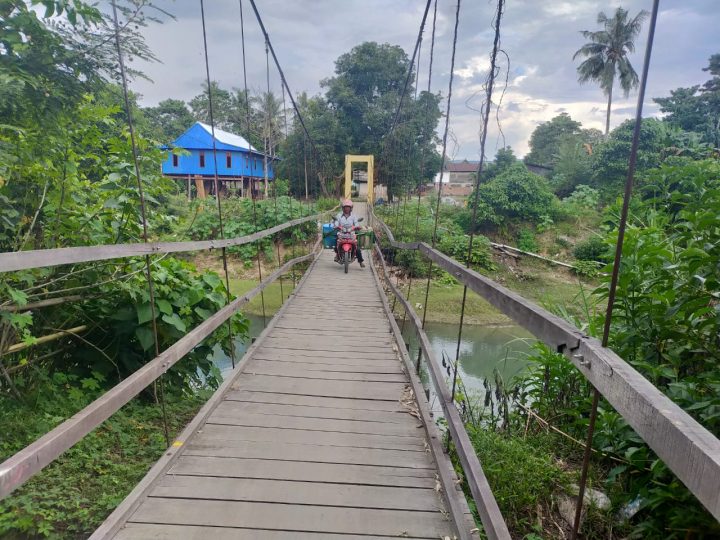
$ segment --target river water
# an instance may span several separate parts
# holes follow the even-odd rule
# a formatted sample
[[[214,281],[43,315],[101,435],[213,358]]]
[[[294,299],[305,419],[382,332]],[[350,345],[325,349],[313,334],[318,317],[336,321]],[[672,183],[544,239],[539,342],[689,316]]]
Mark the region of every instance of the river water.
[[[505,382],[522,372],[528,365],[527,354],[535,340],[530,334],[521,327],[515,325],[505,326],[491,326],[465,325],[460,343],[459,374],[469,392],[476,392],[482,395],[484,391],[483,382],[486,379],[492,384],[495,379],[495,369]],[[458,326],[454,324],[434,323],[428,322],[425,329],[437,359],[441,361],[444,353],[451,365],[455,358],[457,343]],[[214,352],[214,361],[225,377],[232,369],[230,358],[217,346]],[[262,317],[249,315],[250,329],[250,336],[257,337],[264,328]],[[405,342],[409,344],[412,357],[417,354],[417,341],[408,322],[404,330]],[[240,359],[250,344],[236,339],[236,357]]]
[[[522,373],[528,365],[528,356],[535,338],[520,326],[464,325],[459,350],[459,366],[458,373],[469,392],[484,393],[483,381],[487,379],[494,387],[495,370],[506,384],[514,377]],[[442,361],[444,355],[447,366],[453,366],[457,350],[458,325],[452,324],[427,322],[424,328],[438,361]],[[417,341],[414,331],[410,330],[408,323],[403,334],[410,347],[411,354],[414,359],[417,353]]]

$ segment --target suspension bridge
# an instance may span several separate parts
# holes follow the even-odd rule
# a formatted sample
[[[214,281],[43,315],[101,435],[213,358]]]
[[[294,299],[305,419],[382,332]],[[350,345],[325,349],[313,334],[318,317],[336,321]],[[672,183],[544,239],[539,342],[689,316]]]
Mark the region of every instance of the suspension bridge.
[[[378,245],[367,269],[354,268],[347,276],[318,241],[311,252],[288,261],[245,296],[237,298],[154,359],[69,420],[0,465],[0,496],[4,497],[41,470],[152,383],[268,285],[303,261],[311,263],[294,292],[212,397],[125,500],[91,538],[273,538],[474,538],[477,532],[461,486],[468,487],[488,538],[511,538],[471,444],[445,376],[413,307],[391,280]],[[716,517],[720,516],[720,442],[614,353],[567,323],[425,244],[396,242],[390,229],[369,210],[370,220],[382,242],[397,249],[415,249],[554,348],[566,355]],[[385,293],[399,301],[419,339],[423,362],[447,424],[449,437],[463,472],[462,481],[457,477],[418,376],[421,359],[410,358]],[[52,249],[56,264],[217,247],[199,242]],[[24,269],[47,265],[47,252],[0,253],[2,269]],[[322,217],[314,214],[246,237],[225,240],[223,245],[242,245]]]
[[[282,264],[249,293],[233,299],[183,337],[81,411],[0,465],[0,498],[9,495],[169,371],[181,359],[275,281],[305,262],[310,264],[292,294],[214,394],[128,496],[93,534],[91,539],[196,539],[205,537],[243,539],[477,538],[480,532],[467,503],[471,499],[486,537],[494,539],[512,538],[468,436],[454,398],[454,376],[448,382],[423,329],[424,324],[405,295],[392,282],[379,244],[374,246],[367,269],[354,268],[348,277],[332,261],[332,253],[322,250],[320,237],[311,250]],[[561,352],[614,408],[711,513],[720,520],[720,441],[607,347],[575,327],[437,250],[434,244],[396,241],[392,230],[367,207],[367,218],[385,248],[416,251],[521,325],[556,352]],[[320,212],[237,238],[224,238],[196,242],[150,242],[146,230],[142,243],[0,253],[0,271],[6,272],[143,256],[152,300],[152,256],[215,249],[221,250],[227,279],[226,248],[250,244],[325,218]],[[399,303],[419,342],[419,356],[410,358],[387,298]],[[433,416],[419,374],[424,366],[448,430],[442,435]],[[254,2],[251,2],[289,98],[294,101]],[[443,145],[445,155],[452,84],[451,75]],[[427,2],[413,58],[414,62],[431,2]],[[494,64],[502,7],[500,0],[495,29]],[[577,497],[575,536],[584,497]],[[124,94],[128,91],[117,34]],[[139,198],[143,203],[142,184],[136,161]],[[461,474],[459,478],[449,456],[451,449]],[[492,102],[492,77],[486,103]],[[132,137],[132,118],[128,104],[127,113]],[[402,98],[392,125],[397,125]],[[648,53],[642,78],[647,79]],[[638,152],[635,139],[630,160]],[[211,86],[206,53],[207,83]],[[587,437],[592,440],[592,418]]]

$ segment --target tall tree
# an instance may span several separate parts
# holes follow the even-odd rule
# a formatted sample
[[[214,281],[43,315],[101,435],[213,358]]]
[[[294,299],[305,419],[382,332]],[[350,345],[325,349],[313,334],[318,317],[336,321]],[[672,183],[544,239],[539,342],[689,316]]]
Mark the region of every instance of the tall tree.
[[[702,138],[703,142],[711,145],[715,149],[720,148],[720,54],[715,54],[710,57],[708,67],[702,69],[712,74],[712,78],[701,85],[696,85],[689,88],[680,88],[670,91],[670,97],[653,99],[659,105],[661,111],[667,115],[663,119],[670,124],[686,131],[698,133]]]
[[[194,118],[184,101],[175,99],[167,99],[160,102],[157,106],[144,108],[143,112],[146,118],[152,136],[160,142],[166,144],[170,143],[178,137],[194,123]]]
[[[232,129],[231,114],[233,102],[232,97],[230,92],[220,87],[217,81],[211,81],[213,109],[213,118],[215,126],[221,129],[228,130]],[[190,108],[195,119],[208,124],[210,123],[210,112],[208,87],[207,83],[203,83],[203,89],[202,93],[194,97],[189,103]]]
[[[613,88],[617,77],[626,98],[629,94],[630,90],[636,88],[639,83],[638,76],[626,55],[635,51],[634,41],[640,33],[643,21],[649,13],[642,9],[634,18],[629,19],[628,11],[619,6],[610,19],[603,11],[598,14],[597,23],[604,28],[598,31],[582,30],[581,34],[590,41],[573,54],[573,60],[579,57],[587,57],[577,68],[578,80],[581,84],[591,81],[598,83],[603,91],[608,97],[605,135],[609,133]]]
[[[293,121],[291,133],[282,150],[281,170],[304,177],[304,156],[309,155],[308,168],[311,188],[318,187],[326,194],[340,189],[345,154],[375,154],[376,178],[381,182],[389,182],[391,194],[399,195],[409,188],[415,188],[424,179],[432,178],[439,165],[435,128],[440,117],[439,96],[428,92],[421,92],[415,97],[412,74],[399,119],[392,134],[388,136],[410,67],[408,56],[399,46],[366,42],[339,57],[335,64],[335,76],[321,81],[326,95],[313,97],[299,96],[298,104],[314,144],[307,142],[297,120]],[[296,181],[291,184],[295,193],[304,192],[303,184]],[[302,171],[291,166],[292,162],[302,164]]]
[[[402,48],[394,45],[365,42],[339,57],[335,64],[335,76],[322,82],[329,106],[336,112],[338,120],[347,133],[350,143],[347,153],[374,154],[378,165],[378,178],[391,183],[391,192],[398,194],[403,192],[405,188],[420,180],[419,166],[422,161],[425,170],[436,154],[434,130],[440,117],[438,95],[422,92],[414,99],[414,78],[412,74],[404,100],[401,117],[391,138],[387,137],[397,109],[410,65],[408,56]]]
[[[553,167],[555,157],[563,141],[568,139],[578,137],[581,132],[581,123],[574,120],[566,113],[564,112],[548,121],[539,124],[532,133],[530,138],[529,145],[531,151],[525,156],[524,161],[529,164],[540,165],[547,167]]]
[[[285,116],[282,101],[271,92],[263,92],[262,94],[255,96],[253,101],[260,119],[262,128],[263,151],[265,155],[265,172],[264,185],[265,195],[267,198],[268,190],[268,171],[267,160],[272,158],[276,153],[277,147],[280,143],[283,136],[283,124]]]

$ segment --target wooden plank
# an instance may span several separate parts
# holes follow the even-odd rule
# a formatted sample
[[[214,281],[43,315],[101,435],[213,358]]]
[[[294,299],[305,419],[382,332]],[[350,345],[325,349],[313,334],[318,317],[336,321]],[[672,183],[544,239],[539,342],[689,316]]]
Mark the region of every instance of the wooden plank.
[[[263,342],[263,347],[258,351],[263,353],[270,352],[280,355],[292,356],[298,358],[305,357],[323,359],[332,359],[344,362],[351,359],[358,360],[392,360],[397,361],[397,355],[393,349],[369,352],[367,351],[348,351],[340,355],[335,351],[306,351],[299,349],[291,349],[280,346],[268,345]]]
[[[305,341],[317,341],[324,345],[328,343],[335,344],[339,341],[355,346],[378,343],[385,345],[389,344],[388,340],[389,330],[378,327],[373,328],[357,326],[350,321],[329,328],[314,324],[308,324],[303,328],[294,328],[282,327],[273,332],[273,337],[278,340],[286,340],[290,342],[294,342],[299,339]]]
[[[355,310],[348,314],[348,309],[340,308],[334,308],[326,307],[326,308],[313,314],[313,320],[334,320],[340,317],[350,317],[359,321],[369,320],[373,321],[380,320],[384,320],[385,315],[380,308],[374,308],[359,310]],[[303,320],[307,319],[308,314],[307,310],[300,306],[295,308],[293,305],[293,309],[286,311],[287,319],[299,319]]]
[[[395,450],[424,451],[424,439],[419,437],[333,432],[288,429],[278,428],[249,427],[225,425],[206,424],[199,439],[203,441],[236,440],[271,442],[281,442],[305,444],[386,449]]]
[[[275,479],[280,480],[339,483],[365,485],[412,487],[434,489],[435,485],[434,471],[429,469],[346,464],[324,463],[255,459],[244,458],[240,459],[217,457],[203,457],[184,455],[177,460],[169,474],[209,476],[235,478]]]
[[[128,523],[116,536],[116,540],[206,540],[210,539],[215,540],[368,540],[367,536],[350,535],[314,532],[310,533],[294,531],[275,531],[254,529],[195,526]],[[397,540],[397,537],[373,536],[378,540]],[[402,538],[413,540],[408,535]]]
[[[383,382],[395,382],[402,383],[407,380],[403,373],[371,373],[366,372],[362,373],[347,371],[317,370],[317,369],[309,370],[303,367],[290,362],[265,362],[261,360],[252,360],[248,365],[246,369],[248,374],[257,375],[269,375],[327,380],[358,381]]]
[[[272,415],[282,417],[294,417],[323,419],[348,420],[380,423],[401,424],[412,423],[417,419],[399,406],[396,412],[333,408],[317,406],[243,402],[231,400],[225,400],[217,407],[215,412],[227,415],[235,414]]]
[[[517,322],[536,336],[544,341],[554,350],[560,351],[577,349],[583,333],[566,321],[537,306],[516,293],[504,287],[474,271],[463,266],[449,257],[428,245],[421,242],[419,250],[436,264],[486,300],[496,308]]]
[[[350,336],[374,339],[382,339],[389,334],[389,328],[386,324],[372,323],[365,323],[350,319],[338,320],[328,324],[328,321],[316,321],[294,322],[282,321],[282,325],[277,327],[277,331],[273,333],[278,337],[302,333],[307,336],[327,336],[331,333],[336,340],[342,334],[344,329],[350,329]]]
[[[359,465],[434,470],[434,465],[428,452],[413,452],[401,450],[373,449],[332,446],[310,445],[248,441],[219,441],[219,443],[194,441],[187,446],[184,456],[201,456],[221,458],[239,458],[263,460],[295,461],[297,467],[303,468],[305,463],[319,463],[347,465]]]
[[[176,242],[164,242],[87,246],[0,253],[0,272],[6,272],[36,268],[43,268],[66,264],[73,264],[136,256],[218,249],[225,247],[244,245],[272,235],[283,230],[305,223],[317,220],[322,214],[300,218],[245,236],[228,239],[221,239],[202,241]]]
[[[314,258],[316,254],[312,253],[287,262],[251,291],[233,301],[200,324],[155,358],[83,409],[39,439],[10,458],[0,465],[0,499],[4,498],[98,426],[174,365],[243,306],[276,279],[296,264]]]
[[[251,362],[258,362],[266,365],[271,364],[282,365],[289,364],[307,371],[324,371],[358,373],[376,373],[399,374],[404,373],[401,365],[396,361],[378,361],[368,362],[364,360],[358,360],[353,363],[345,362],[341,363],[333,362],[308,362],[300,358],[293,356],[274,357],[272,358],[268,355],[254,354]]]
[[[311,297],[307,295],[298,295],[298,299],[302,300],[302,305],[311,308],[315,311],[323,312],[328,309],[328,304],[332,302],[337,302],[340,300],[339,293],[326,298]],[[358,310],[360,311],[381,309],[382,303],[378,300],[355,300],[351,302],[346,302],[342,299],[343,305],[347,306],[344,312],[347,313],[352,310]]]
[[[267,428],[277,428],[335,433],[342,433],[388,435],[403,437],[424,439],[424,431],[418,430],[423,427],[421,421],[400,423],[385,423],[357,420],[279,416],[256,414],[230,410],[223,407],[219,407],[207,420],[207,425],[222,425]]]
[[[91,536],[89,540],[104,540],[113,537],[125,523],[128,517],[142,502],[153,485],[175,462],[181,455],[186,443],[195,436],[207,417],[221,401],[223,396],[231,386],[236,378],[242,373],[245,363],[262,343],[266,335],[270,333],[278,319],[274,317],[255,341],[248,349],[229,376],[176,438],[174,443],[170,446],[142,479],[132,490],[124,500],[120,503]],[[302,286],[316,264],[318,259],[316,253],[306,273],[302,276],[298,284],[298,288]],[[284,312],[293,302],[293,298],[289,298],[287,302],[278,311],[277,316],[281,317]]]
[[[286,393],[312,396],[383,400],[388,401],[398,401],[404,385],[400,383],[335,381],[331,383],[316,380],[269,376],[265,375],[248,375],[235,383],[233,390],[262,391],[276,393]]]
[[[149,496],[154,497],[279,503],[288,504],[302,504],[318,506],[327,506],[426,511],[431,512],[443,507],[434,489],[411,488],[308,482],[256,479],[169,475],[163,478]]]
[[[396,536],[406,535],[436,539],[450,533],[450,528],[438,512],[417,512],[352,508],[319,507],[315,506],[241,502],[172,499],[164,498],[150,498],[132,515],[131,522],[202,525],[267,529],[294,531]]]
[[[237,390],[229,390],[225,396],[225,400],[232,400],[259,403],[271,403],[297,405],[303,405],[338,409],[384,411],[394,411],[403,410],[399,400],[383,400],[338,398],[278,393],[270,391],[264,392]]]
[[[387,321],[382,313],[376,313],[374,309],[369,310],[363,309],[352,312],[345,311],[327,312],[323,310],[313,313],[311,318],[308,317],[308,312],[301,314],[291,313],[283,318],[285,323],[295,323],[314,322],[325,325],[339,321],[351,321],[361,325],[372,324],[376,324],[382,326],[388,326]]]
[[[374,352],[384,352],[390,350],[390,342],[377,342],[367,343],[367,341],[361,338],[344,337],[340,338],[313,336],[306,337],[299,336],[291,338],[281,338],[269,337],[265,346],[283,348],[294,350],[301,350],[307,352],[316,350],[334,352],[337,356],[341,356],[345,353],[353,352],[357,353]]]

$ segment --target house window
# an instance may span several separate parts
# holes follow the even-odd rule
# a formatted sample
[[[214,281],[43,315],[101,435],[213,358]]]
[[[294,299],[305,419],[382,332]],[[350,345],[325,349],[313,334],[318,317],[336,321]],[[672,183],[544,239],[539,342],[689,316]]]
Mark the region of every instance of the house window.
[[[256,159],[255,162],[255,167],[257,170],[260,166],[259,163],[260,163],[258,159]]]
[[[172,156],[172,166],[174,167],[178,167],[179,161],[178,155],[174,154]]]
[[[248,168],[250,167],[250,161],[248,157],[246,157],[245,160],[245,167]]]
[[[226,167],[227,169],[231,169],[232,167],[232,157],[230,152],[226,153]]]
[[[200,152],[199,155],[199,164],[200,168],[204,168],[205,166],[205,154],[204,152]]]

